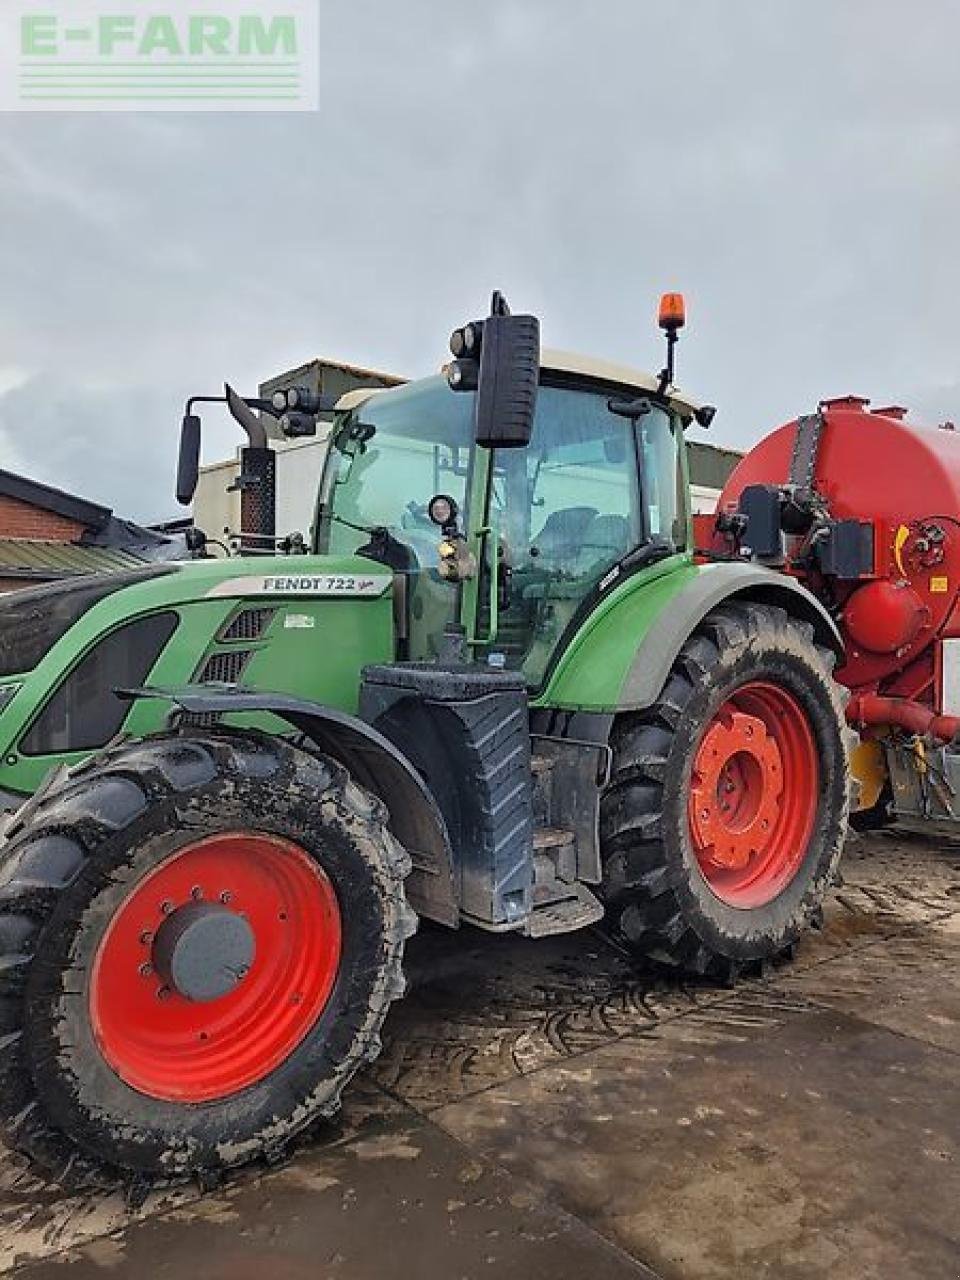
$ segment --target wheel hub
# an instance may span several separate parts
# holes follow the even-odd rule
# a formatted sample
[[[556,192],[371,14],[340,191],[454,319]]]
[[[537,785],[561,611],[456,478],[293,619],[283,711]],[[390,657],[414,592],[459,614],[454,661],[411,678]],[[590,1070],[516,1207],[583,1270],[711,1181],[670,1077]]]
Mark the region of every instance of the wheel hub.
[[[169,1101],[198,1103],[226,1097],[264,1078],[289,1057],[314,1025],[332,994],[339,970],[342,934],[339,904],[333,884],[316,860],[296,843],[267,833],[230,831],[200,840],[175,851],[129,888],[118,903],[96,951],[89,978],[89,1010],[93,1032],[104,1060],[127,1085],[149,1096]]]
[[[158,930],[152,949],[152,963],[157,972],[177,994],[191,1001],[207,1002],[219,999],[233,990],[249,973],[255,957],[255,936],[247,919],[218,903],[190,902],[169,914]]]
[[[710,862],[720,868],[741,869],[767,844],[773,827],[783,783],[783,764],[779,747],[760,718],[737,711],[726,710],[709,728],[698,753],[692,787],[692,815],[694,827]]]
[[[798,699],[785,687],[760,680],[741,685],[723,702],[707,726],[694,755],[688,793],[688,819],[691,844],[702,875],[715,895],[729,906],[752,910],[773,900],[791,883],[806,856],[819,804],[820,768],[811,720]]]

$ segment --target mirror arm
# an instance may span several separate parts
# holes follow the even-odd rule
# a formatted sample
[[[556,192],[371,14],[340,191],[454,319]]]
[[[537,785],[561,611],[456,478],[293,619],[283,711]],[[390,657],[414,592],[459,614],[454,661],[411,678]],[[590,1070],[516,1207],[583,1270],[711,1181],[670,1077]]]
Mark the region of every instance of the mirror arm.
[[[257,397],[243,397],[244,401],[250,408],[267,413],[271,416],[276,418],[278,414],[271,401]],[[214,396],[204,396],[198,395],[189,398],[186,404],[186,411],[190,413],[194,404],[201,403],[228,404],[226,395]]]

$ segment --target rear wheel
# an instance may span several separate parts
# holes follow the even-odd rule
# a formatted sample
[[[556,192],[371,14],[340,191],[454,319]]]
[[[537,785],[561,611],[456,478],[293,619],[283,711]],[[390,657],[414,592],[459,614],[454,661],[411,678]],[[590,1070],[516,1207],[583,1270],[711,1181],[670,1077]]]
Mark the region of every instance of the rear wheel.
[[[774,958],[792,945],[807,923],[817,920],[841,851],[848,813],[847,735],[839,687],[831,678],[832,655],[815,645],[812,628],[772,606],[732,602],[712,612],[684,646],[658,702],[647,711],[621,718],[614,731],[614,771],[601,808],[605,892],[610,919],[623,942],[651,960],[727,979],[744,966]]]
[[[410,859],[389,833],[381,803],[354,785],[339,764],[266,735],[215,731],[160,737],[120,747],[46,795],[13,833],[0,878],[0,1110],[7,1139],[68,1186],[125,1177],[208,1176],[258,1157],[276,1159],[299,1131],[336,1110],[344,1084],[379,1051],[379,1031],[391,1000],[403,992],[402,947],[417,922],[402,893]]]

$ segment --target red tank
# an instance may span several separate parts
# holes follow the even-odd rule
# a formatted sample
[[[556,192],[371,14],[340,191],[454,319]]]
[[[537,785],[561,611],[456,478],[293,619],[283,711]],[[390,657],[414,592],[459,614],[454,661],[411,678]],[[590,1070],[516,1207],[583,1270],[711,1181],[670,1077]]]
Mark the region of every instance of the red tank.
[[[870,411],[869,401],[851,396],[823,402],[810,484],[833,521],[857,521],[871,529],[873,564],[863,564],[853,579],[827,573],[807,559],[792,560],[802,538],[787,538],[787,570],[805,581],[836,616],[847,645],[847,659],[837,676],[857,693],[913,699],[936,712],[960,713],[960,639],[957,604],[960,581],[960,434],[948,428],[926,428],[905,421],[906,411],[896,405]],[[721,513],[736,511],[741,493],[748,485],[788,485],[798,426],[796,419],[771,433],[745,456],[728,479],[717,508]]]

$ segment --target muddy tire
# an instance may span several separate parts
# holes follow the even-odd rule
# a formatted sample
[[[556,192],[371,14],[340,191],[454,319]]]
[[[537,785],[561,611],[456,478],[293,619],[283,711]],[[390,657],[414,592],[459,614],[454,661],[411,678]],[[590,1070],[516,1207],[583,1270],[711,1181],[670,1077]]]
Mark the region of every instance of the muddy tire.
[[[808,924],[817,922],[842,849],[848,818],[849,784],[842,693],[832,678],[833,654],[815,645],[813,628],[773,606],[731,602],[713,611],[684,645],[657,703],[646,711],[621,717],[613,730],[613,776],[601,804],[601,835],[608,922],[620,940],[640,955],[658,963],[725,980],[787,952]]]
[[[6,1141],[67,1187],[197,1176],[212,1182],[225,1170],[262,1157],[273,1162],[315,1119],[333,1116],[350,1077],[380,1051],[379,1032],[391,1001],[403,993],[403,945],[417,925],[402,890],[410,859],[386,828],[386,810],[334,761],[263,734],[200,729],[121,745],[55,785],[14,822],[0,871],[0,1121]]]

